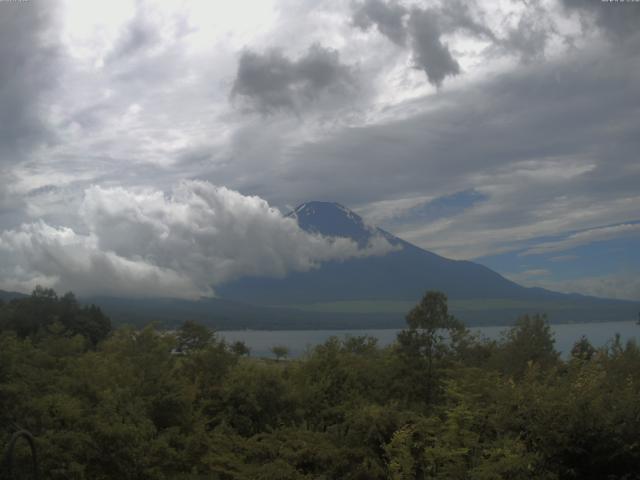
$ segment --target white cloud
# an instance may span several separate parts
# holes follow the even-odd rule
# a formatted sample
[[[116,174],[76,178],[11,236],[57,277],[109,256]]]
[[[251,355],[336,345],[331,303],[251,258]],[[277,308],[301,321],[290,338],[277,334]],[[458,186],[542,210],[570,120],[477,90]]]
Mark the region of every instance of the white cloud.
[[[523,252],[521,255],[525,256],[530,255],[538,255],[561,251],[569,250],[576,247],[589,244],[594,242],[605,241],[623,236],[632,235],[640,233],[640,224],[623,224],[592,229],[575,233],[561,240],[541,243]]]
[[[583,192],[566,195],[567,191],[582,188],[581,184],[592,174],[593,168],[589,162],[571,162],[569,158],[518,163],[502,170],[472,176],[468,183],[485,196],[484,200],[471,206],[459,214],[427,223],[407,224],[393,232],[405,239],[444,256],[460,259],[469,259],[523,249],[540,237],[562,235],[569,231],[589,229],[557,242],[545,242],[529,248],[524,254],[545,253],[566,250],[574,246],[636,233],[640,228],[640,224],[625,223],[614,227],[599,227],[603,224],[634,221],[637,217],[637,206],[640,197],[627,194],[595,201],[593,197]]]
[[[80,293],[101,293],[105,294],[124,293],[135,296],[153,293],[168,296],[177,296],[194,295],[196,287],[189,278],[179,272],[152,264],[139,259],[135,260],[120,256],[110,251],[102,251],[97,248],[95,235],[79,235],[71,229],[63,227],[59,228],[52,227],[42,222],[24,225],[18,230],[5,231],[0,236],[0,248],[8,251],[19,263],[12,277],[10,272],[4,272],[2,286],[9,289],[32,288],[38,283],[68,289],[72,289]]]
[[[579,258],[577,255],[560,255],[552,257],[548,260],[550,260],[554,262],[560,262],[571,261],[575,260]]]
[[[531,269],[523,272],[522,273],[523,275],[530,276],[543,276],[547,275],[551,273],[549,270],[545,269]]]
[[[512,273],[508,273],[502,274],[507,278],[517,283],[521,284],[526,285],[534,281],[534,282],[540,279],[540,277],[548,277],[552,272],[546,269],[530,269],[520,272]]]
[[[372,255],[383,255],[394,248],[384,239],[377,236],[364,250],[348,238],[331,238],[308,234],[259,197],[249,196],[202,181],[183,181],[168,194],[154,189],[128,190],[120,187],[114,188],[90,187],[85,192],[80,215],[87,233],[80,233],[68,227],[53,227],[42,221],[0,232],[0,250],[8,254],[0,287],[24,289],[42,283],[61,289],[70,289],[80,294],[108,294],[132,296],[168,296],[190,298],[212,295],[214,286],[245,275],[262,276],[282,276],[291,271],[310,270],[325,261]]]
[[[577,293],[605,298],[632,300],[640,301],[640,278],[637,273],[629,272],[620,272],[611,274],[578,278],[566,280],[555,280],[551,278],[535,278],[521,279],[521,283],[527,286],[535,286],[565,293]]]
[[[420,196],[414,197],[379,201],[370,203],[356,210],[360,215],[364,217],[366,221],[374,225],[378,225],[382,223],[405,217],[411,212],[411,210],[424,205],[433,200],[433,196]]]

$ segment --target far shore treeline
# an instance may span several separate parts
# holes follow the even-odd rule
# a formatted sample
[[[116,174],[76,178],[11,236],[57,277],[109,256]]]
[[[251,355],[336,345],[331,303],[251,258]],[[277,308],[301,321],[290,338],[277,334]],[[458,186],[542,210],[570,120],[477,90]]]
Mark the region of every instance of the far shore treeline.
[[[568,359],[560,358],[544,315],[524,315],[497,340],[480,339],[449,313],[446,295],[430,291],[406,314],[406,325],[392,345],[381,349],[371,337],[332,338],[300,359],[288,360],[285,346],[273,345],[275,360],[250,357],[250,350],[240,342],[228,344],[208,328],[190,320],[171,333],[149,325],[143,328],[114,327],[99,307],[80,305],[71,292],[59,297],[53,290],[38,288],[29,296],[0,302],[0,453],[16,430],[30,430],[36,441],[41,479],[342,479],[365,480],[388,479],[640,479],[640,349],[634,341],[622,344],[617,336],[605,347],[596,349],[585,338],[577,339]],[[27,444],[18,443],[14,467],[28,471],[30,465]],[[0,465],[0,479],[6,475],[6,465]]]

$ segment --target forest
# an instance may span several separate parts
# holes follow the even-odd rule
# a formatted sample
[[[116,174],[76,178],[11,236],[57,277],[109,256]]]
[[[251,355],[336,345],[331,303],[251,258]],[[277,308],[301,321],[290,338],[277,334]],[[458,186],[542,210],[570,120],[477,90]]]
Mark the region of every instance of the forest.
[[[30,297],[0,303],[0,452],[16,430],[27,429],[35,439],[40,479],[292,479],[407,479],[640,479],[640,349],[634,341],[624,344],[615,335],[606,347],[596,349],[584,338],[578,339],[569,355],[560,357],[544,315],[535,313],[519,318],[497,341],[476,337],[449,313],[445,294],[429,291],[406,316],[406,327],[390,347],[380,348],[372,337],[332,338],[299,359],[276,359],[254,358],[243,343],[227,344],[209,329],[187,319],[176,331],[165,331],[155,326],[114,328],[98,307],[80,305],[71,293],[59,297],[54,291],[38,287]],[[27,442],[17,442],[13,461],[15,478],[30,478],[31,456]],[[0,467],[0,478],[10,478],[6,463]]]

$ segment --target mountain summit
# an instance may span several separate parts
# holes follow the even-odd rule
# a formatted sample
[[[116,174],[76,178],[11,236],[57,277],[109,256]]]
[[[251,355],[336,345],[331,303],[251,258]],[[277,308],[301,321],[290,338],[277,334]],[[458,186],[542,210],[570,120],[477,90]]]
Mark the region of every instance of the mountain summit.
[[[293,211],[287,215],[297,220],[299,226],[306,231],[312,233],[318,233],[327,236],[348,237],[355,241],[360,245],[366,244],[373,234],[379,233],[379,229],[366,225],[361,217],[341,204],[329,202],[311,201],[300,205]]]

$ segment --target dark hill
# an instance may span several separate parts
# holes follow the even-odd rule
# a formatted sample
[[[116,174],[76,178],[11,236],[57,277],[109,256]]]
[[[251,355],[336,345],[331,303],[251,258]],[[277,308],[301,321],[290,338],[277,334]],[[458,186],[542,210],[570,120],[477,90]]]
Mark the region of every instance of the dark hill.
[[[9,301],[18,298],[23,298],[29,296],[27,295],[22,293],[9,291],[0,290],[0,300],[3,301]]]

